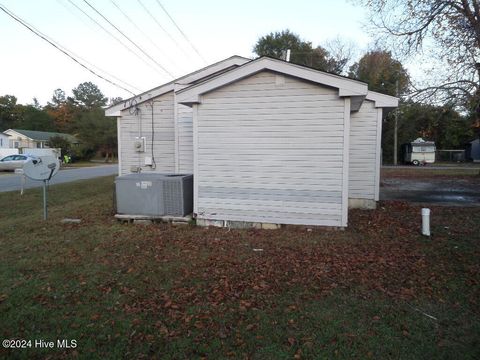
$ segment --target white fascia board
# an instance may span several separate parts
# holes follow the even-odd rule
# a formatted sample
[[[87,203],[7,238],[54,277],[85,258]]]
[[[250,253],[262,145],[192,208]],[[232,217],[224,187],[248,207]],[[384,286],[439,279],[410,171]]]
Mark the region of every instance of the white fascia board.
[[[174,89],[175,86],[175,91],[185,88],[191,83],[233,66],[239,66],[251,61],[252,60],[236,55],[181,77],[173,81],[150,90],[139,95],[125,100],[118,104],[112,106],[105,109],[106,116],[121,116],[121,111],[125,110],[131,107],[131,103],[134,98],[139,104],[152,99],[153,98],[164,94]]]
[[[115,117],[122,116],[121,111],[128,109],[133,105],[133,100],[135,100],[137,105],[141,103],[145,102],[173,90],[174,86],[174,82],[171,82],[158,87],[134,97],[130,98],[110,107],[105,110],[105,115]]]
[[[178,92],[178,102],[188,104],[198,103],[200,95],[265,70],[269,70],[313,82],[323,85],[339,89],[339,96],[347,97],[348,96],[366,96],[368,91],[367,84],[354,80],[316,70],[274,59],[264,57],[250,62],[242,66],[232,70],[212,79],[206,81],[197,85],[192,86]]]
[[[378,108],[394,108],[398,107],[399,102],[399,98],[379,93],[378,92],[368,91],[368,93],[366,97],[367,100],[370,100],[375,102],[375,107]]]

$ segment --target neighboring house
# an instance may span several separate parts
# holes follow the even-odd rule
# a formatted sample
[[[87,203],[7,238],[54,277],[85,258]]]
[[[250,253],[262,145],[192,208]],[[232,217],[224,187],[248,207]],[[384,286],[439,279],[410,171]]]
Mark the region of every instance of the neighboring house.
[[[13,149],[9,147],[9,140],[10,136],[6,134],[0,132],[0,159],[10,155],[18,154],[18,149]]]
[[[224,225],[240,222],[339,226],[347,226],[349,202],[351,207],[374,207],[379,197],[381,127],[385,111],[398,105],[399,99],[369,91],[366,83],[266,57],[250,61],[239,57],[234,57],[214,65],[217,71],[209,67],[106,110],[106,116],[117,116],[119,139],[119,174],[126,174],[132,171],[194,173],[194,210],[199,224],[217,221]]]
[[[465,151],[465,159],[468,160],[476,162],[480,162],[480,139],[476,139],[467,143]]]
[[[50,132],[15,129],[9,129],[3,132],[10,136],[9,145],[12,148],[48,148],[48,141],[53,137],[63,137],[73,145],[77,145],[80,143],[78,139],[72,135],[63,133]]]
[[[0,148],[2,149],[9,148],[9,141],[10,135],[2,133],[0,133]]]

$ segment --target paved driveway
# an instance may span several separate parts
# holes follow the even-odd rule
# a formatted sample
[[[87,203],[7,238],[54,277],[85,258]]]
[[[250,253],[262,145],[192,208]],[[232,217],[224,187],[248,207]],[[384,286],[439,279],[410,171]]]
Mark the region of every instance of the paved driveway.
[[[478,176],[435,176],[419,177],[383,176],[380,189],[380,200],[400,200],[412,202],[446,204],[456,206],[480,206],[480,177]]]
[[[60,170],[50,182],[51,185],[56,184],[69,182],[78,180],[89,179],[98,177],[118,174],[118,165],[104,165],[102,166],[89,167],[81,168]],[[11,174],[3,174],[0,177],[0,192],[15,191],[20,191],[21,175]],[[35,181],[27,179],[25,188],[41,187],[43,183],[40,181]]]

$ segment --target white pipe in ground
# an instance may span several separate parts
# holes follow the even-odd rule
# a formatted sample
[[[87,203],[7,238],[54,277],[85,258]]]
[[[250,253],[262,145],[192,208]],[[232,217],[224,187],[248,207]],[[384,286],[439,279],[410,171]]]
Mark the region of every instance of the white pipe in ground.
[[[422,208],[421,212],[422,218],[422,235],[428,236],[432,235],[430,233],[430,209],[426,208]]]

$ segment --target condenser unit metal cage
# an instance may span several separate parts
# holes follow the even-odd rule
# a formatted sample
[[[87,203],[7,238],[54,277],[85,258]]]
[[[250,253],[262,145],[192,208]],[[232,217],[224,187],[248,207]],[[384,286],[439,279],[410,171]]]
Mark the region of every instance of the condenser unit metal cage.
[[[127,215],[164,216],[184,216],[190,214],[193,210],[193,175],[189,174],[169,174],[147,173],[137,173],[117,177],[115,181],[116,195],[117,213]]]

